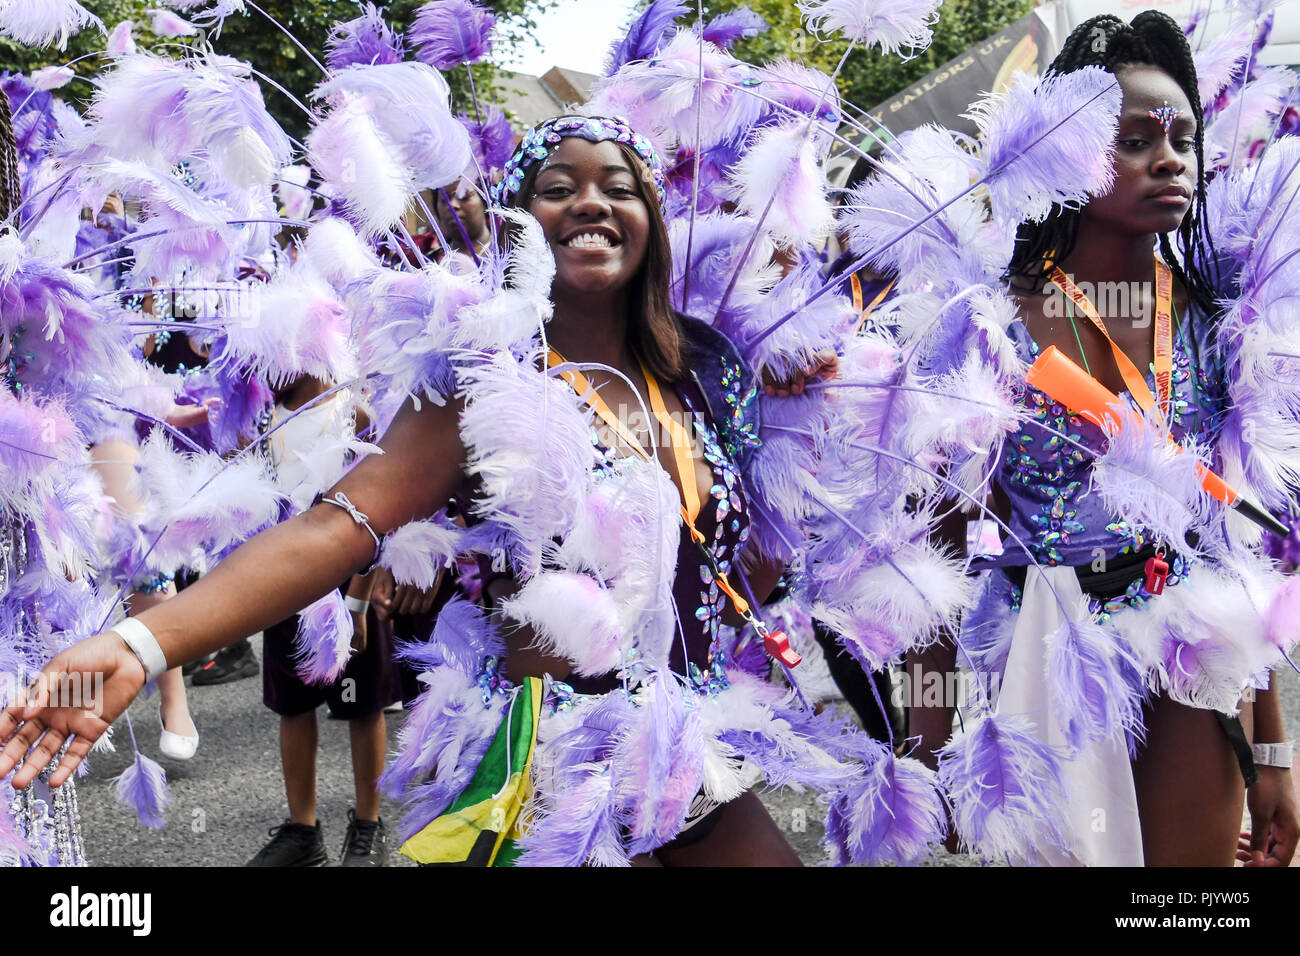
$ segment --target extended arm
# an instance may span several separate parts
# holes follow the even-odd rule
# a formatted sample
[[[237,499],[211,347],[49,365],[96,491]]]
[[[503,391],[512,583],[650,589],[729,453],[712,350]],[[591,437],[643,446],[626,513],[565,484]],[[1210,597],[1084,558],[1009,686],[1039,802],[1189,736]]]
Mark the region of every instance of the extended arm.
[[[254,537],[183,594],[140,615],[138,619],[154,633],[170,667],[201,656],[284,619],[327,593],[371,561],[374,540],[347,512],[330,504],[319,504],[307,512]],[[14,778],[14,786],[25,787],[69,736],[76,735],[50,783],[61,785],[92,745],[133,700],[144,684],[144,669],[118,636],[110,631],[85,640],[52,659],[26,698],[0,714],[0,741],[7,742],[0,756],[0,777],[9,771],[39,739],[41,743]],[[462,485],[464,453],[457,425],[459,405],[437,407],[426,404],[420,412],[404,407],[380,444],[385,453],[365,459],[330,491],[344,493],[380,535],[438,510]],[[51,675],[103,676],[103,693],[93,709],[61,706],[49,696],[61,686]]]

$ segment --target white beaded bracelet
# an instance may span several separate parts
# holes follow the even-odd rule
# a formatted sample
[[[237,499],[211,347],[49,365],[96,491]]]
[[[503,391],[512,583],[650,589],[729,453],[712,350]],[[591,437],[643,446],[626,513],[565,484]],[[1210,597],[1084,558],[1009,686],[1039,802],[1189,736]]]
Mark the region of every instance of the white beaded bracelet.
[[[147,681],[154,681],[168,669],[165,655],[159,643],[149,628],[136,618],[128,617],[114,625],[111,630],[118,635],[139,660],[145,671]]]
[[[1252,754],[1256,765],[1288,769],[1292,767],[1293,763],[1294,741],[1283,741],[1270,743],[1260,743],[1252,745]]]
[[[370,606],[370,601],[354,597],[349,595],[344,595],[344,602],[347,609],[351,612],[357,614],[365,614]]]

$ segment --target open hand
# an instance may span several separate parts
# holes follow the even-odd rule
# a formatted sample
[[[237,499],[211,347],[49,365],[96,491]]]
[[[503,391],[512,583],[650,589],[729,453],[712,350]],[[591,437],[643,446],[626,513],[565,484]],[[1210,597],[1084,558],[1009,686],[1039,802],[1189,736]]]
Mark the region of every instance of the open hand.
[[[397,584],[393,579],[390,571],[381,568],[376,577],[371,599],[380,620],[387,620],[397,615],[427,614],[432,610],[445,573],[445,568],[439,571],[438,577],[430,588],[422,590],[411,585]]]
[[[766,369],[763,373],[764,393],[771,397],[784,397],[802,395],[806,382],[816,380],[829,380],[838,376],[838,355],[832,350],[827,349],[817,353],[811,367],[797,372],[794,377],[780,382]]]
[[[17,790],[26,787],[49,763],[67,739],[72,741],[48,783],[56,787],[66,781],[95,743],[139,693],[145,683],[145,672],[139,661],[116,633],[104,632],[77,644],[54,657],[32,684],[25,697],[0,713],[0,778],[9,772],[26,754],[28,759],[11,780]]]
[[[207,398],[201,405],[185,405],[173,404],[172,409],[166,417],[166,422],[173,427],[180,429],[194,427],[214,419],[222,403],[221,399],[216,397]]]
[[[1251,831],[1242,833],[1236,857],[1244,866],[1281,867],[1289,866],[1300,839],[1300,823],[1297,819],[1296,803],[1289,769],[1259,766],[1259,780],[1247,792],[1247,805],[1251,818]]]

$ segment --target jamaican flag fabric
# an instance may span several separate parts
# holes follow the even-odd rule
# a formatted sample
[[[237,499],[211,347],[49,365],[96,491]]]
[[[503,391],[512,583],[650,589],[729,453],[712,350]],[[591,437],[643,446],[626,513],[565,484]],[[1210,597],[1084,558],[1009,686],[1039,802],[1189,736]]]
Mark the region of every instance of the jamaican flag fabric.
[[[529,794],[531,767],[543,694],[541,679],[529,677],[522,683],[471,781],[444,813],[406,841],[400,850],[403,854],[424,865],[511,866],[520,853],[515,841],[523,834],[519,828],[519,814]]]

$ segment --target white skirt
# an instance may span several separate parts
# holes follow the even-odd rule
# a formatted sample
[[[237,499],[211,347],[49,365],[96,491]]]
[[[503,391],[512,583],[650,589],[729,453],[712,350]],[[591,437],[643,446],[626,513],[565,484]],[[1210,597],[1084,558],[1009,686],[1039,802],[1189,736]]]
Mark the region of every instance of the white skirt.
[[[1066,853],[1054,847],[1039,847],[1014,862],[1029,865],[1070,866],[1143,866],[1143,855],[1135,789],[1126,742],[1123,735],[1093,744],[1072,755],[1062,757],[1063,778],[1068,805],[1068,818],[1060,822],[1062,832],[1067,835],[1072,852]],[[1039,739],[1068,755],[1069,748],[1059,730],[1056,712],[1047,688],[1048,640],[1064,620],[1061,604],[1068,608],[1082,607],[1082,593],[1075,571],[1069,567],[1028,567],[1022,600],[996,706],[1000,715],[1023,715],[1034,724]]]

